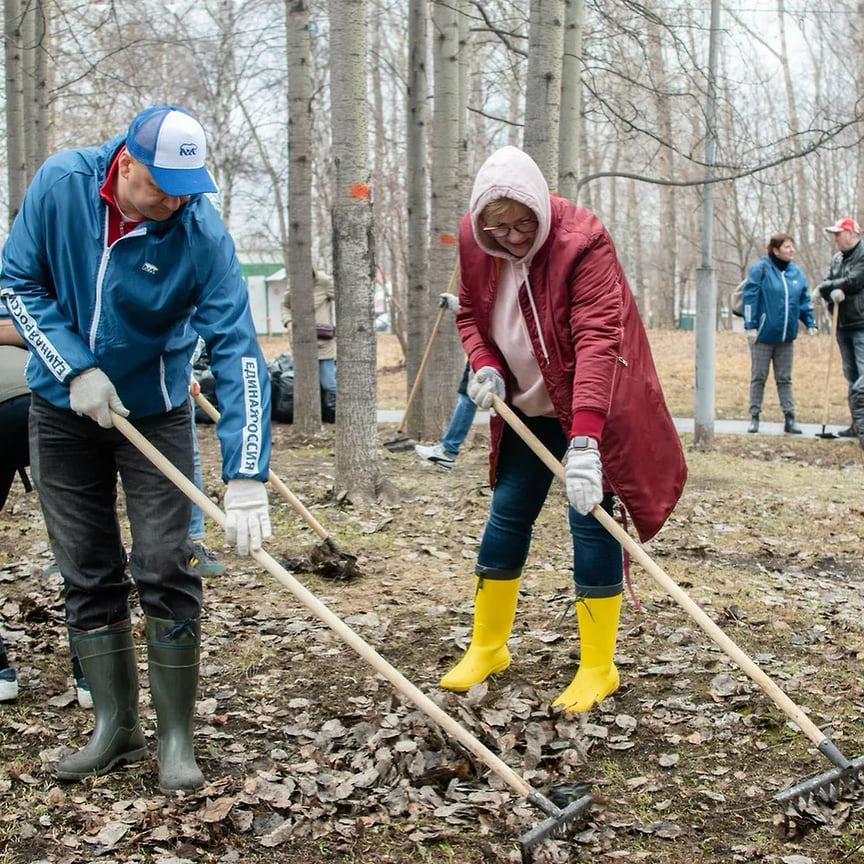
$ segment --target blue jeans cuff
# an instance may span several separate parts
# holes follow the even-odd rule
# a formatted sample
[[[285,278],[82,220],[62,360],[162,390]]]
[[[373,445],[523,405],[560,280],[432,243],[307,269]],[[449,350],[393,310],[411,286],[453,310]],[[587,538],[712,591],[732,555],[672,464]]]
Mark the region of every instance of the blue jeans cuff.
[[[584,598],[608,598],[621,594],[623,590],[623,582],[619,582],[611,585],[575,585],[577,601]]]
[[[512,569],[492,568],[477,564],[475,567],[475,575],[482,579],[489,579],[503,581],[508,581],[521,578],[522,568]]]

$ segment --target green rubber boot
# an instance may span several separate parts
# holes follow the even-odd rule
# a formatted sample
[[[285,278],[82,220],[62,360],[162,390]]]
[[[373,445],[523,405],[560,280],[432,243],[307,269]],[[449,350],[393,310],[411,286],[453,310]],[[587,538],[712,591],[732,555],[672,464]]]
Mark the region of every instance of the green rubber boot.
[[[48,766],[48,771],[63,780],[78,780],[93,776],[100,776],[123,764],[138,761],[147,754],[146,742],[138,722],[138,683],[135,648],[129,620],[119,624],[91,631],[73,631],[74,646],[92,695],[95,717],[95,726],[89,742],[80,750]]]
[[[197,693],[200,649],[200,623],[198,619],[187,619],[183,621],[168,620],[147,616],[145,620],[148,654],[151,697],[157,715],[159,788],[163,793],[170,794],[177,791],[195,791],[205,786],[205,779],[196,762],[193,747],[193,718]]]
[[[483,681],[490,675],[505,670],[510,664],[510,657],[506,643],[511,633],[518,600],[520,578],[504,580],[487,578],[476,580],[474,616],[472,641],[463,658],[438,683],[444,689],[458,692],[467,691],[470,687]]]

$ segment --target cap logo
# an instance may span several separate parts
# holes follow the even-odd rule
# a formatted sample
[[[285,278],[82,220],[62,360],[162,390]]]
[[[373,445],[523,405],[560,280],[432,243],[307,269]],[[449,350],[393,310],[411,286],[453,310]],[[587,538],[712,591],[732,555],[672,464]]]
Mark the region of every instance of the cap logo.
[[[196,143],[185,143],[180,145],[179,150],[179,156],[193,156],[197,155],[197,151],[198,147]]]

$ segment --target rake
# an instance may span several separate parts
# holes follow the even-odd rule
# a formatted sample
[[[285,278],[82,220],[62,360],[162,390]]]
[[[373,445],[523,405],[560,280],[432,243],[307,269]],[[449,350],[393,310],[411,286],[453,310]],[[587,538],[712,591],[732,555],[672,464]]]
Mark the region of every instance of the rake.
[[[433,323],[424,353],[414,380],[404,412],[396,432],[396,437],[384,443],[384,447],[391,452],[399,452],[409,450],[414,446],[414,442],[404,431],[408,416],[419,387],[424,372],[435,340],[447,307],[446,301],[442,299],[439,310]],[[448,284],[447,292],[451,293],[458,273],[459,263],[457,259]]]
[[[343,621],[263,549],[251,550],[252,557],[294,595],[306,609],[331,629],[351,648],[427,716],[481,761],[512,789],[547,817],[520,837],[519,842],[523,864],[531,864],[535,848],[545,840],[567,836],[583,824],[589,814],[593,798],[585,793],[561,807],[532,787],[517,773],[399,672]],[[225,527],[226,517],[223,511],[203,493],[127,420],[111,411],[113,424],[147,459],[221,527]],[[559,793],[564,793],[564,786],[558,787]]]
[[[839,304],[835,303],[833,307],[832,320],[832,329],[826,378],[825,389],[825,405],[821,432],[816,433],[816,437],[827,439],[833,439],[838,436],[834,433],[826,431],[829,416],[830,382],[832,363],[838,323],[838,316]]]
[[[312,529],[322,541],[321,554],[312,555],[313,563],[321,565],[324,577],[340,580],[348,580],[361,575],[357,565],[357,556],[346,552],[340,549],[327,531],[281,479],[270,469],[268,479],[280,494]],[[216,407],[200,392],[194,396],[196,402],[215,424],[219,422],[220,414]]]
[[[861,787],[864,782],[864,755],[850,762],[833,743],[754,661],[723,631],[681,587],[654,562],[639,543],[635,540],[599,505],[590,512],[604,527],[679,605],[728,657],[734,661],[835,767],[824,773],[788,788],[773,797],[787,819],[796,815],[808,819],[811,806],[821,803],[835,803],[846,790]],[[565,481],[564,467],[508,406],[499,398],[493,395],[493,408],[560,481]]]

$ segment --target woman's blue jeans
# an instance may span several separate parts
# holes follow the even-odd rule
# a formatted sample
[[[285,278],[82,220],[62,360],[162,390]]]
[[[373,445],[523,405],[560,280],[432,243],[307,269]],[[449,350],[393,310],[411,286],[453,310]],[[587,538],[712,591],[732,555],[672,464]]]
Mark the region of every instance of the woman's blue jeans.
[[[478,577],[504,580],[518,578],[527,559],[534,525],[548,494],[554,475],[510,427],[505,427],[498,459],[498,473],[489,516],[478,553],[475,572]],[[623,584],[623,564],[621,546],[592,515],[582,516],[568,506],[569,523],[573,546],[573,576],[577,594],[581,597],[609,597],[621,593]],[[569,443],[556,418],[522,416],[528,427],[558,459],[562,459]],[[604,496],[603,507],[611,513],[612,493]]]
[[[129,618],[129,595],[132,583],[126,574],[127,559],[117,513],[117,476],[122,479],[132,544],[129,566],[145,615],[176,620],[199,617],[202,599],[201,576],[191,564],[192,548],[188,538],[190,500],[115,428],[104,429],[90,419],[56,407],[33,393],[30,414],[30,445],[31,467],[53,552],[64,579],[67,625],[77,630],[89,630],[112,625]],[[193,465],[188,401],[167,413],[134,420],[134,426],[186,476],[191,478]]]

